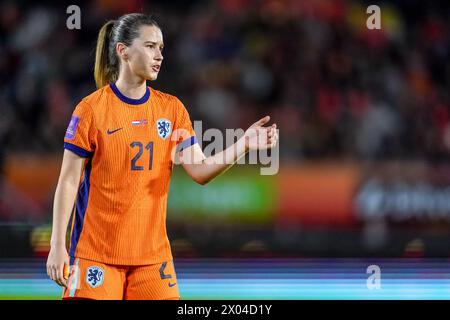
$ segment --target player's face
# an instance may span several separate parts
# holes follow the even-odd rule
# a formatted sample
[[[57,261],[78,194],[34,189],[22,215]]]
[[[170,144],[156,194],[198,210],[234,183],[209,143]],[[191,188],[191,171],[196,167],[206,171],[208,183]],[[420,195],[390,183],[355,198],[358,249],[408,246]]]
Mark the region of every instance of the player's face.
[[[128,62],[132,72],[137,75],[148,80],[156,80],[163,60],[162,51],[164,46],[162,32],[158,27],[152,26],[142,26],[140,29],[140,36],[134,39],[132,44],[127,50],[129,59]]]

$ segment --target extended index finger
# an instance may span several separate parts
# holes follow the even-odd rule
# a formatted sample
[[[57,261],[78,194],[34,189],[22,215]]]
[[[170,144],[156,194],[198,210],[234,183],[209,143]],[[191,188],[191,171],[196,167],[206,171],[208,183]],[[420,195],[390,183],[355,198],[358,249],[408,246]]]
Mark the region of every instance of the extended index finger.
[[[254,125],[257,126],[262,126],[268,122],[270,121],[270,116],[266,116],[257,121]]]

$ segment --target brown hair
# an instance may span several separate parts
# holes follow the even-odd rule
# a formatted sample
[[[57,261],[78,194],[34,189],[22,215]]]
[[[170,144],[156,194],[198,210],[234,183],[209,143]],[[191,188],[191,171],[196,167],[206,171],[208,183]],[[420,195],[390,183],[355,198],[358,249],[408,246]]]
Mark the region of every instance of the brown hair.
[[[100,88],[112,82],[116,81],[119,75],[119,67],[120,61],[116,53],[116,44],[119,42],[123,43],[128,46],[130,46],[135,38],[139,37],[139,28],[144,25],[153,26],[160,28],[157,22],[149,15],[138,13],[132,13],[121,16],[118,20],[111,20],[105,23],[100,30],[98,35],[94,71],[94,76],[97,88]]]

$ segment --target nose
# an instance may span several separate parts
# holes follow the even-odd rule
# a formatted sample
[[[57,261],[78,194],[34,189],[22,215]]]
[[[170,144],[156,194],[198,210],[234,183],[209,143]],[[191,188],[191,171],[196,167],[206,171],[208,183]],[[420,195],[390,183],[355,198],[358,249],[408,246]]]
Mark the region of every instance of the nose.
[[[161,51],[158,50],[157,53],[154,58],[155,58],[155,60],[161,61],[163,60],[163,56]]]

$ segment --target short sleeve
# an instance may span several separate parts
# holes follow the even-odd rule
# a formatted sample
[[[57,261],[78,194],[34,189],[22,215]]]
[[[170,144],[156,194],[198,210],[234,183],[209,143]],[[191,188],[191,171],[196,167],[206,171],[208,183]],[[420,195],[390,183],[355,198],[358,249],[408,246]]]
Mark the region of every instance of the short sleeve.
[[[73,152],[82,157],[91,157],[95,150],[95,135],[96,131],[94,122],[93,111],[90,105],[83,101],[81,101],[76,107],[73,113],[69,124],[67,128],[64,140],[64,148]]]
[[[173,134],[172,139],[176,141],[177,151],[181,151],[193,145],[198,142],[190,118],[189,114],[182,102],[180,100],[176,99],[177,106],[176,107],[177,112],[177,116]]]

